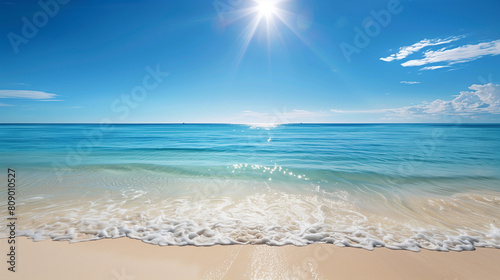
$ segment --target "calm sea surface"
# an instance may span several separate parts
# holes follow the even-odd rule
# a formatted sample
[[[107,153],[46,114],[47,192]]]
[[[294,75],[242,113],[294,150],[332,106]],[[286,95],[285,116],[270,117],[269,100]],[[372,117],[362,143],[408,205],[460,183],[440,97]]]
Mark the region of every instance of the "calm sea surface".
[[[160,245],[267,244],[271,245],[325,243],[371,249],[380,246],[396,249],[471,250],[477,247],[500,247],[500,125],[376,124],[357,125],[301,124],[272,126],[191,124],[181,125],[5,125],[0,125],[0,163],[3,169],[0,208],[7,209],[7,168],[16,169],[19,234],[38,240],[46,239],[80,241],[125,236]],[[5,230],[0,232],[0,237],[8,237]]]

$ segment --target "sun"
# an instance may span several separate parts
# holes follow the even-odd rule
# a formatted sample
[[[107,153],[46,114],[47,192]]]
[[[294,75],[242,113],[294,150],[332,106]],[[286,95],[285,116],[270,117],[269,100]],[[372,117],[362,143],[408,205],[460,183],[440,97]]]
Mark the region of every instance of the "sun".
[[[297,15],[287,10],[287,3],[294,0],[252,0],[248,6],[235,12],[235,20],[232,22],[245,18],[251,18],[242,33],[241,39],[242,39],[241,47],[237,61],[240,62],[247,50],[250,43],[257,33],[264,31],[267,37],[268,53],[270,53],[271,44],[272,40],[276,38],[283,42],[283,38],[278,30],[283,27],[290,30],[302,40],[303,40],[299,31],[294,25]]]
[[[258,6],[257,4],[256,8],[260,16],[267,17],[269,17],[275,14],[277,10],[274,1],[270,0],[260,0],[262,1],[258,1]]]
[[[271,52],[271,45],[273,42],[284,43],[285,34],[279,30],[286,30],[287,34],[292,33],[310,49],[322,60],[330,67],[330,63],[323,58],[319,51],[315,50],[311,41],[305,32],[312,25],[312,19],[293,12],[293,5],[287,5],[295,0],[248,0],[243,8],[235,10],[232,15],[234,17],[226,24],[230,24],[245,18],[248,19],[247,24],[245,25],[240,37],[240,49],[236,60],[238,66],[243,58],[251,42],[257,34],[264,32],[267,38],[268,57]],[[226,0],[229,2],[243,2],[243,0]],[[302,29],[301,26],[310,25]],[[310,21],[309,23],[303,21]],[[265,40],[258,40],[261,42]]]

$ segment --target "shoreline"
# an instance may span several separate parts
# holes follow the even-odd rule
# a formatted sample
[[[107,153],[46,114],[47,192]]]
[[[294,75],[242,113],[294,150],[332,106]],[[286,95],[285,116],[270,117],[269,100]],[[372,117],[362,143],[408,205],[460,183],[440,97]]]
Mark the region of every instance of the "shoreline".
[[[343,248],[330,244],[313,244],[301,247],[291,245],[285,246],[253,245],[218,245],[207,247],[183,246],[169,246],[163,247],[128,238],[106,239],[78,243],[58,242],[50,240],[35,242],[25,237],[17,237],[16,242],[16,273],[7,270],[8,263],[4,262],[0,271],[0,279],[93,279],[120,280],[137,279],[231,279],[275,279],[280,278],[295,279],[496,279],[500,273],[500,267],[497,262],[500,258],[500,249],[478,248],[474,251],[453,252],[440,252],[425,250],[418,252],[380,248],[371,251],[355,248]],[[7,239],[0,239],[0,247],[4,253],[8,248]]]

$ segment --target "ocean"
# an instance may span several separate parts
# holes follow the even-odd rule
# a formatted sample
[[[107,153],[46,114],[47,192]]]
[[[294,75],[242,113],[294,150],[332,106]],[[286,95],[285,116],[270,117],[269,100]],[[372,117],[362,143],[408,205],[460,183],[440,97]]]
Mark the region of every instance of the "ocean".
[[[474,124],[294,124],[272,125],[188,124],[2,124],[0,128],[0,156],[1,160],[0,219],[7,221],[7,172],[9,168],[16,171],[16,201],[17,235],[29,237],[36,241],[48,239],[77,242],[109,238],[127,237],[158,245],[187,245],[202,246],[239,244],[298,245],[324,243],[369,249],[380,247],[418,251],[422,249],[445,251],[473,250],[477,247],[500,248],[500,125]],[[7,228],[0,230],[0,239],[8,236]]]

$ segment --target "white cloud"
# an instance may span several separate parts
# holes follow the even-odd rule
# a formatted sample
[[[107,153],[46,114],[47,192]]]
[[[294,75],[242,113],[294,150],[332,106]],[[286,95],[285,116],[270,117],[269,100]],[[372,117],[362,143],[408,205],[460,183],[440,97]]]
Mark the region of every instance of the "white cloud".
[[[455,115],[474,116],[486,114],[500,114],[500,85],[489,83],[490,84],[480,85],[475,84],[468,88],[472,91],[463,91],[455,99],[448,101],[438,99],[431,102],[423,102],[419,105],[411,106],[395,109],[387,109],[386,112],[392,115],[396,115],[406,117],[437,115]]]
[[[438,38],[434,39],[424,39],[410,46],[405,46],[400,48],[398,52],[389,56],[384,58],[379,59],[388,62],[395,60],[401,60],[414,53],[417,52],[426,47],[447,44],[451,42],[456,41],[464,37],[465,36],[454,36],[449,38],[441,39]]]
[[[357,114],[375,114],[380,116],[380,118],[369,118],[375,121],[437,121],[445,119],[449,116],[456,116],[467,118],[474,121],[481,120],[491,121],[492,120],[500,120],[500,84],[489,83],[485,84],[475,84],[469,87],[469,91],[463,91],[448,100],[437,99],[430,102],[426,101],[419,104],[397,108],[366,110],[347,110],[331,109],[326,112],[314,112],[296,109],[288,111],[269,113],[263,113],[251,111],[245,111],[239,116],[247,119],[242,122],[237,123],[254,123],[278,125],[280,124],[298,122],[322,122],[341,119],[344,121],[348,119],[357,119]]]
[[[358,114],[369,113],[367,114],[374,113],[384,113],[388,112],[389,109],[370,110],[343,110],[331,109],[330,111],[337,114]]]
[[[497,40],[489,42],[485,42],[473,45],[471,44],[458,47],[450,49],[444,49],[433,51],[428,51],[424,53],[424,58],[414,60],[410,60],[401,64],[403,67],[422,66],[427,64],[436,63],[446,62],[450,64],[462,63],[470,61],[475,60],[484,56],[489,55],[496,55],[500,54],[500,40]]]
[[[434,70],[443,68],[447,68],[451,66],[444,65],[440,65],[438,66],[429,66],[421,68],[420,70]]]
[[[48,93],[40,91],[17,90],[0,90],[0,98],[5,98],[26,99],[35,99],[39,100],[52,99],[58,96],[56,94]]]
[[[470,91],[464,91],[453,99],[448,101],[438,99],[431,102],[423,102],[419,105],[409,106],[399,108],[391,109],[363,110],[353,110],[347,111],[331,109],[331,112],[338,114],[384,114],[388,116],[407,119],[435,119],[441,116],[450,115],[455,115],[466,116],[474,119],[486,115],[500,115],[500,85],[491,83],[480,85],[475,84],[469,87]]]
[[[8,107],[13,106],[13,105],[2,103],[0,101],[0,107]]]
[[[402,81],[399,83],[412,85],[415,84],[420,84],[420,82],[414,81]]]

